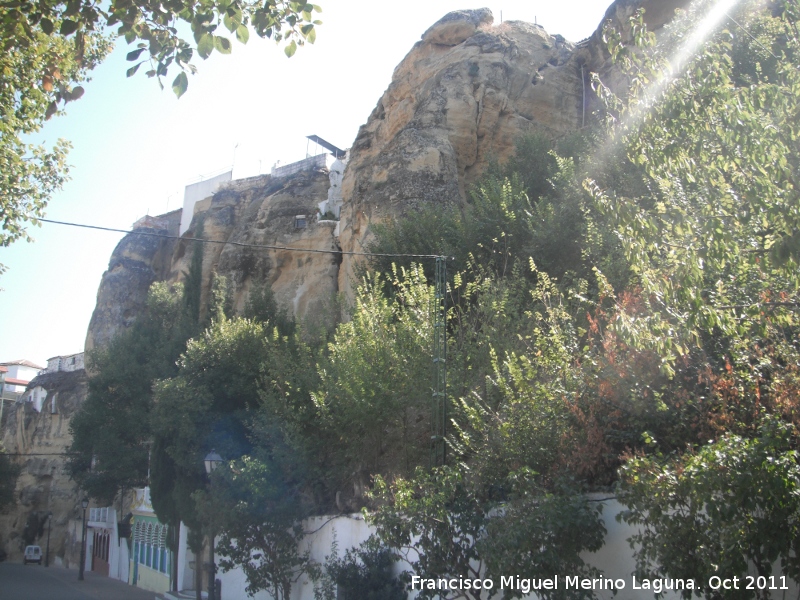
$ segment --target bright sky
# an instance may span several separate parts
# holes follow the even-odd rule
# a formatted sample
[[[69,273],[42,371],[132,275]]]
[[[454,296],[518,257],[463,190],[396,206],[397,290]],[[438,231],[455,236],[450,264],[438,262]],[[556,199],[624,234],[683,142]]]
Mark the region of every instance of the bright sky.
[[[208,61],[198,60],[199,73],[191,78],[188,93],[178,101],[169,87],[177,72],[170,74],[163,91],[141,71],[131,79],[125,78],[127,45],[122,40],[108,60],[95,71],[82,99],[69,105],[66,115],[54,118],[36,138],[53,144],[59,136],[71,140],[71,181],[51,199],[46,218],[125,229],[144,214],[156,215],[181,207],[185,185],[234,166],[234,179],[267,172],[277,160],[286,163],[305,157],[307,135],[316,134],[342,148],[349,147],[390,82],[393,70],[429,26],[450,11],[488,6],[496,19],[536,21],[552,34],[560,34],[575,42],[588,36],[597,28],[611,0],[566,0],[561,2],[441,0],[411,0],[377,3],[317,0],[323,9],[316,44],[303,47],[289,60],[275,44],[252,37],[246,46],[236,43],[230,56],[214,53]],[[0,262],[9,268],[0,278],[0,362],[25,358],[43,365],[48,357],[82,351],[100,280],[121,234],[46,224],[31,230],[35,243],[18,242],[0,250]]]

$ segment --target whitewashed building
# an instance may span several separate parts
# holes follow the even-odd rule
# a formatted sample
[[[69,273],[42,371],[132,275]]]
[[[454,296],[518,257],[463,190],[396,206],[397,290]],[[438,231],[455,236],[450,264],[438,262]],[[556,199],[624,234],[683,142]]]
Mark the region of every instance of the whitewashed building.
[[[128,538],[120,536],[120,532],[116,509],[110,507],[89,508],[87,522],[85,568],[89,571],[95,572],[122,581],[127,582],[129,578],[129,554]]]

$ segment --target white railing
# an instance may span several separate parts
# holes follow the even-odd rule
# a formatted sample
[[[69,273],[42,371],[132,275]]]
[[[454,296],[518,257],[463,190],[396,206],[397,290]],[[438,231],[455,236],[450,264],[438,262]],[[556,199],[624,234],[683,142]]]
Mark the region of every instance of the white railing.
[[[327,167],[327,153],[321,154],[279,167],[273,167],[271,171],[271,177],[276,178],[283,177],[303,171]]]

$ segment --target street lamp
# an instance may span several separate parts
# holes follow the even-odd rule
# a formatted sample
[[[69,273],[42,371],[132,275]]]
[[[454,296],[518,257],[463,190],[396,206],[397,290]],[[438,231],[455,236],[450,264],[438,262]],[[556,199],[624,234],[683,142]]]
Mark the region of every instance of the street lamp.
[[[215,590],[215,575],[214,544],[214,534],[212,530],[210,534],[210,555],[208,591],[208,600],[217,600]],[[204,459],[205,470],[209,477],[209,487],[210,485],[210,477],[212,473],[223,461],[222,457],[212,449],[212,450]]]
[[[88,497],[84,497],[81,502],[82,510],[83,508],[82,519],[82,537],[80,561],[79,573],[78,580],[84,580],[85,560],[85,556],[86,550],[85,546],[86,542],[86,521],[85,517],[86,509],[89,505],[89,501]]]
[[[49,567],[49,552],[50,536],[51,530],[52,512],[48,512],[47,516],[48,520],[48,526],[47,541],[46,548],[45,563],[45,567]]]

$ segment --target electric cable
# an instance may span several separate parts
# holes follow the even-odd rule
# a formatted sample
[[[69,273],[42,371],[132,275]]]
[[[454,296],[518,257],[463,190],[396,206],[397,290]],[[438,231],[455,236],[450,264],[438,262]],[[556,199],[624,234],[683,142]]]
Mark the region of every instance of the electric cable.
[[[138,235],[213,244],[272,250],[281,250],[308,253],[333,254],[372,257],[389,257],[435,259],[444,255],[424,254],[382,253],[377,253],[337,250],[324,250],[309,248],[298,248],[287,246],[248,243],[231,241],[209,240],[200,238],[176,236],[165,233],[158,233],[136,230],[128,230],[92,225],[75,223],[42,218],[38,218],[35,220],[46,223],[112,232],[123,233],[127,235]],[[453,256],[446,256],[445,258],[453,260]]]

